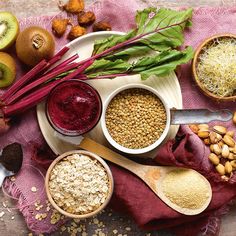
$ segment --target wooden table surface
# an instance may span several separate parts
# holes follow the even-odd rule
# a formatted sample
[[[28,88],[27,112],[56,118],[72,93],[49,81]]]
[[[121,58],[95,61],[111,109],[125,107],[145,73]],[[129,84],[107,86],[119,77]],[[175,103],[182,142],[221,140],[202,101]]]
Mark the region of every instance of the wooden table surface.
[[[58,0],[0,0],[0,11],[5,11],[5,10],[13,12],[18,17],[25,17],[37,15],[44,15],[46,14],[51,15],[59,12],[57,5]],[[101,230],[107,235],[119,235],[120,234],[130,236],[145,236],[143,235],[151,236],[172,235],[167,232],[146,232],[139,230],[135,224],[126,216],[122,216],[107,209],[106,212],[98,216],[98,220],[106,226]],[[13,202],[10,201],[9,198],[4,196],[2,192],[0,194],[0,212],[6,213],[0,219],[0,236],[16,236],[27,235],[29,232],[22,216],[15,207]],[[191,6],[195,7],[200,6],[231,6],[236,5],[236,0],[180,0],[158,0],[160,1],[152,0],[136,0],[143,3],[149,3],[153,6],[166,6],[170,7],[187,6]],[[222,223],[220,232],[220,236],[236,236],[236,204],[231,209],[229,213],[222,218]],[[88,236],[92,236],[96,232],[97,224],[91,222],[81,222],[82,225],[86,226]],[[87,0],[85,4],[89,4],[93,2],[92,0]],[[59,235],[58,232],[51,235]],[[62,235],[70,235],[64,233]]]

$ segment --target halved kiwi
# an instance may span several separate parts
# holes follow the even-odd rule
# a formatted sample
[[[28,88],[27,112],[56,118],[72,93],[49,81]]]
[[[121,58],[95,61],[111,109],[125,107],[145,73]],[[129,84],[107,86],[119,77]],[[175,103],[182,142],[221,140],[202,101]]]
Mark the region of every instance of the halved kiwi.
[[[3,88],[8,86],[11,85],[14,80],[16,76],[16,67],[14,59],[8,54],[3,52],[0,52],[0,88]]]
[[[5,49],[12,45],[14,43],[19,32],[19,24],[16,17],[12,14],[9,12],[0,12],[0,51]]]

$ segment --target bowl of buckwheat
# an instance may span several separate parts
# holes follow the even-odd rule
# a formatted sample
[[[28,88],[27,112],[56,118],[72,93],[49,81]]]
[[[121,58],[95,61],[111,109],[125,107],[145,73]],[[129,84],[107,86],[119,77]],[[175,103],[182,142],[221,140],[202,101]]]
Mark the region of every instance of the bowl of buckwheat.
[[[65,153],[56,158],[52,163],[48,169],[45,180],[45,184],[47,196],[51,204],[57,211],[66,216],[72,218],[83,219],[91,217],[97,214],[106,207],[113,193],[113,186],[114,184],[112,174],[109,167],[104,160],[95,154],[87,151],[79,150],[74,150]]]
[[[101,125],[104,135],[110,144],[119,151],[130,154],[142,154],[151,151],[159,146],[163,142],[167,135],[170,127],[170,109],[164,100],[156,90],[149,86],[141,84],[128,84],[117,89],[110,94],[104,103],[103,112],[101,118]]]

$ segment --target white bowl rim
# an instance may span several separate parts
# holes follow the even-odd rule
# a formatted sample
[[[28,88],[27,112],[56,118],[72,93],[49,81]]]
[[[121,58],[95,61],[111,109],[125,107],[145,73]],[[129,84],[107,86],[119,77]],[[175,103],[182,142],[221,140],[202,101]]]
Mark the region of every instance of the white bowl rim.
[[[146,153],[151,151],[157,147],[163,142],[167,135],[169,131],[170,125],[170,109],[168,105],[165,101],[163,97],[161,96],[157,90],[149,86],[142,84],[138,84],[132,83],[134,84],[130,84],[122,86],[115,90],[108,96],[103,105],[103,109],[101,119],[101,125],[104,135],[109,143],[118,150],[129,154],[141,154]],[[115,141],[114,140],[109,133],[107,128],[106,125],[105,119],[106,113],[107,108],[111,100],[120,92],[132,88],[138,88],[145,89],[151,92],[157,96],[160,99],[164,106],[166,111],[167,118],[166,122],[166,126],[163,132],[158,140],[152,144],[144,148],[136,149],[132,149],[122,146]]]

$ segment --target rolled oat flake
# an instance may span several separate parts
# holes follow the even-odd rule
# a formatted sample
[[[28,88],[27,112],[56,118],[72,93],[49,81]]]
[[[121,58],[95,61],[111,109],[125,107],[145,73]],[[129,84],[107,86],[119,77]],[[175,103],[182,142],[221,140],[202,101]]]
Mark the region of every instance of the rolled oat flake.
[[[74,154],[66,157],[54,166],[50,176],[49,187],[52,197],[58,206],[67,212],[75,214],[86,214],[95,210],[104,203],[108,195],[109,191],[109,181],[108,176],[105,169],[98,161],[93,159],[88,156],[80,154]]]

